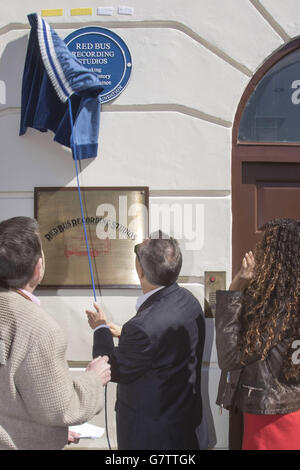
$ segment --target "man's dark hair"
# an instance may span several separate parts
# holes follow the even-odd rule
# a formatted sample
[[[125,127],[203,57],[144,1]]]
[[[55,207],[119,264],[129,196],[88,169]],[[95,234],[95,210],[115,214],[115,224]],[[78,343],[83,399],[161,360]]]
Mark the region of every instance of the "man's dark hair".
[[[7,288],[23,288],[29,282],[33,275],[35,266],[42,254],[38,225],[37,220],[27,217],[14,217],[0,223],[0,285]]]
[[[159,231],[152,234],[147,242],[139,245],[137,251],[138,259],[142,267],[147,280],[153,285],[162,285],[167,286],[173,284],[177,279],[181,269],[182,263],[182,255],[177,240],[168,236],[160,231]]]

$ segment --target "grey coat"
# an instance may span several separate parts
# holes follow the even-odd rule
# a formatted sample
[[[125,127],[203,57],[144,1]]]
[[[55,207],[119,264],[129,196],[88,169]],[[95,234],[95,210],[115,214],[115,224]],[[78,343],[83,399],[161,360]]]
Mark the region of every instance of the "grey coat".
[[[0,289],[0,446],[0,450],[13,449],[35,450],[46,449],[61,449],[67,444],[68,434],[68,426],[82,423],[89,420],[104,407],[104,394],[101,379],[92,371],[83,373],[79,378],[72,379],[65,356],[67,344],[63,331],[55,321],[39,306],[15,292]]]

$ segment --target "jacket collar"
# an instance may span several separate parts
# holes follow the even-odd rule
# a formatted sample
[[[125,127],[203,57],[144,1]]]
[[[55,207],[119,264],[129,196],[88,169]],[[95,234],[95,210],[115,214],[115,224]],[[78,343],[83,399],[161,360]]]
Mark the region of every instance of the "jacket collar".
[[[178,289],[179,287],[177,283],[172,284],[172,285],[165,287],[162,289],[156,292],[145,300],[145,301],[139,308],[137,312],[137,314],[141,313],[142,311],[151,306],[154,302],[159,300],[169,294]]]

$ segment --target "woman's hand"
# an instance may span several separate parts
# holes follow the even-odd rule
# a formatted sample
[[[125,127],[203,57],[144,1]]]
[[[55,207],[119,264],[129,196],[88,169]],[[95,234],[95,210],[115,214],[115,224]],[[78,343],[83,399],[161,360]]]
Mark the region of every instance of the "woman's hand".
[[[253,254],[251,250],[249,253],[246,253],[242,261],[242,264],[240,269],[236,276],[234,278],[230,286],[229,290],[244,290],[247,286],[252,278],[253,278],[255,265],[254,255]]]
[[[252,279],[254,272],[255,263],[254,258],[252,251],[249,251],[251,252],[245,254],[245,256],[242,261],[242,264],[240,269],[239,274],[240,279],[248,280],[249,281]]]

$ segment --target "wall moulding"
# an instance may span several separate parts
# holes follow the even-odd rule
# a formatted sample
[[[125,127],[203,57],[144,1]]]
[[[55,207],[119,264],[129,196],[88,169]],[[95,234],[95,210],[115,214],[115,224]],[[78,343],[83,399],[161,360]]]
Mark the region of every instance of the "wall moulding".
[[[132,28],[155,28],[174,29],[182,32],[203,46],[211,52],[248,77],[252,77],[252,71],[243,64],[237,61],[231,57],[222,50],[199,35],[190,28],[182,23],[175,21],[163,21],[159,20],[153,21],[104,21],[90,20],[83,23],[65,22],[48,23],[55,29],[78,29],[84,26],[98,26],[108,28]],[[10,23],[1,28],[0,29],[0,36],[8,33],[13,30],[29,30],[30,28],[28,24],[16,23]]]

